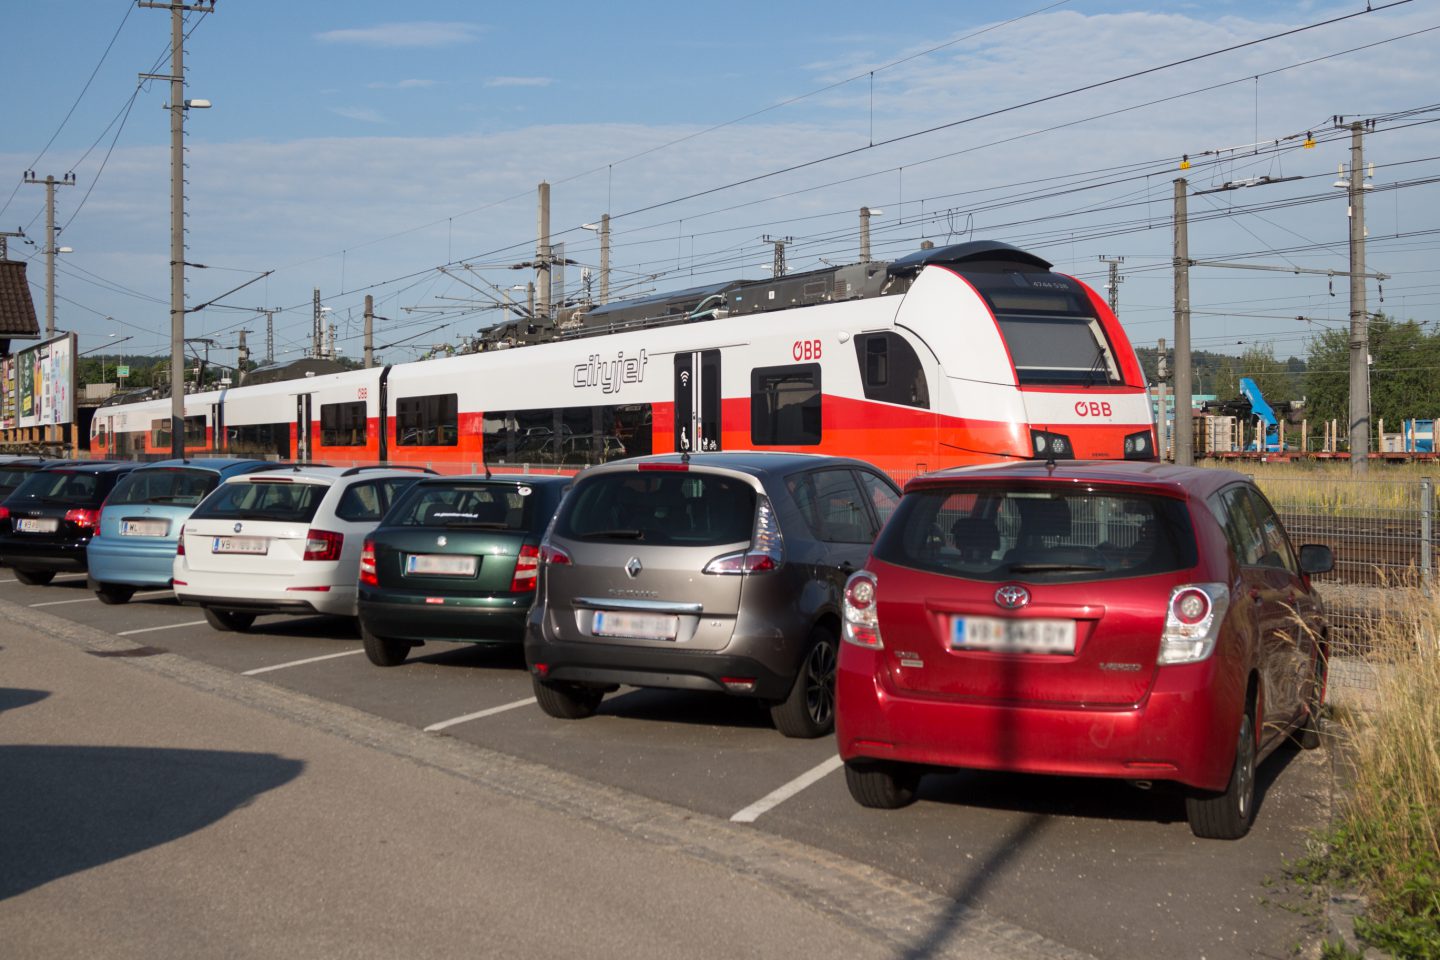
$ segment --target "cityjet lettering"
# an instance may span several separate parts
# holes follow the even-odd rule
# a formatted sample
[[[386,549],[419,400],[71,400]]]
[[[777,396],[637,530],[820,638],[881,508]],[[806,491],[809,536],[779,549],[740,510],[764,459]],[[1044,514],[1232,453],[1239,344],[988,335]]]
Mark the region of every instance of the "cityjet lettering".
[[[618,392],[622,384],[643,382],[648,353],[642,348],[636,356],[627,358],[621,350],[613,360],[604,360],[600,354],[592,354],[586,363],[578,364],[574,367],[572,382],[574,387],[583,388],[599,386],[606,395]]]

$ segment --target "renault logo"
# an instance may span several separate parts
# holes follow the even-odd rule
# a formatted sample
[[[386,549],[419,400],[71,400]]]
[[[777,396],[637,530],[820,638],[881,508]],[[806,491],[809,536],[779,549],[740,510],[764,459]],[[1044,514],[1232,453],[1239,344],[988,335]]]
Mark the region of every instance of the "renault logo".
[[[1022,586],[1015,584],[1008,584],[999,588],[995,594],[995,601],[998,606],[1007,609],[1019,609],[1029,604],[1030,596],[1028,590]]]
[[[636,578],[642,572],[643,566],[638,557],[632,556],[626,562],[624,567],[625,571],[630,578]]]

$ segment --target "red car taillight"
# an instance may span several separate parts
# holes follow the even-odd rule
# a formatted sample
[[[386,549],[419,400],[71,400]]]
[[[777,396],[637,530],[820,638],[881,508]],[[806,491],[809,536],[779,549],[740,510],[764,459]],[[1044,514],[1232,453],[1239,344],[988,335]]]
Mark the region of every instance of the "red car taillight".
[[[10,519],[10,512],[7,507],[0,506],[0,520]]]
[[[302,560],[307,561],[334,561],[340,558],[344,538],[342,533],[313,529],[309,529],[307,533],[305,551]]]
[[[95,529],[99,524],[100,510],[91,508],[75,508],[67,511],[64,517],[65,521],[70,522],[82,529]]]
[[[359,584],[378,588],[378,579],[373,540],[367,539],[363,542],[359,565]]]
[[[878,621],[876,594],[877,582],[873,574],[861,570],[850,577],[844,592],[844,625],[843,634],[845,641],[865,648],[878,649],[883,648]]]
[[[182,524],[179,530],[177,541],[177,545],[176,556],[185,556],[186,554],[184,536],[184,525]]]
[[[1173,587],[1166,612],[1166,620],[1157,660],[1159,664],[1178,664],[1198,662],[1207,658],[1214,650],[1221,631],[1230,599],[1228,585],[1221,583],[1197,583]]]
[[[783,541],[773,509],[767,497],[759,496],[750,549],[742,553],[724,555],[713,559],[705,566],[703,572],[707,574],[734,575],[743,575],[767,572],[778,570],[784,561]]]
[[[520,549],[510,589],[512,593],[526,592],[536,590],[540,560],[540,550],[535,544],[523,544]]]

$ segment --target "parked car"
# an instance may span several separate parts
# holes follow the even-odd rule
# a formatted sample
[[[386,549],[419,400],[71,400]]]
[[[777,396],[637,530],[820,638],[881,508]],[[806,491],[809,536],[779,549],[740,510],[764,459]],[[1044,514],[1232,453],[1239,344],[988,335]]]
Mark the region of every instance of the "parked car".
[[[898,488],[882,472],[857,460],[807,454],[728,452],[636,458],[593,467],[578,474],[542,547],[541,593],[530,615],[524,648],[539,705],[551,716],[574,719],[594,714],[605,692],[621,685],[722,692],[769,702],[772,721],[786,737],[818,737],[832,730],[834,674],[844,579],[864,562],[873,538],[898,500]]]
[[[284,465],[260,460],[227,458],[178,459],[143,464],[119,481],[105,501],[95,533],[87,548],[90,587],[104,604],[122,604],[129,601],[137,589],[170,587],[179,531],[193,509],[226,478],[259,470],[276,469]]]
[[[118,481],[140,465],[132,462],[94,461],[63,461],[32,471],[0,506],[0,561],[12,567],[20,583],[48,584],[56,573],[87,570],[87,547],[96,530],[102,503]]]
[[[865,807],[896,807],[909,802],[925,769],[949,767],[1176,782],[1185,788],[1189,825],[1199,837],[1238,838],[1249,830],[1254,814],[1256,765],[1290,736],[1309,749],[1319,744],[1329,632],[1311,577],[1333,567],[1333,553],[1323,545],[1293,546],[1272,506],[1250,480],[1231,471],[1132,463],[1029,463],[938,472],[912,480],[865,567],[848,582],[837,697],[837,739],[851,795]]]
[[[63,465],[72,461],[34,456],[6,455],[0,457],[0,502],[7,498],[34,472],[47,467]]]
[[[518,645],[523,638],[527,614],[537,592],[540,541],[570,482],[570,477],[497,475],[436,477],[418,480],[399,498],[364,542],[359,566],[358,611],[364,647],[372,664],[391,666],[403,663],[411,647],[433,640]]]
[[[359,562],[363,541],[398,496],[428,470],[391,467],[335,467],[300,466],[230,477],[196,507],[180,532],[172,574],[174,591],[181,602],[200,605],[210,626],[221,631],[245,631],[261,614],[355,616]]]

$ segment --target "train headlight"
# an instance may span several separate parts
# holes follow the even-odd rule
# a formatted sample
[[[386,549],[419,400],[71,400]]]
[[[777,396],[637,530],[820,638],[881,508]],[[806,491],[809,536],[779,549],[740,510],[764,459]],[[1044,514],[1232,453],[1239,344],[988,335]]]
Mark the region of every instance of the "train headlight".
[[[1067,436],[1060,434],[1037,430],[1032,430],[1030,435],[1035,459],[1074,459],[1073,445]]]
[[[1128,435],[1124,439],[1124,459],[1129,460],[1156,460],[1156,453],[1150,430],[1146,430]]]

